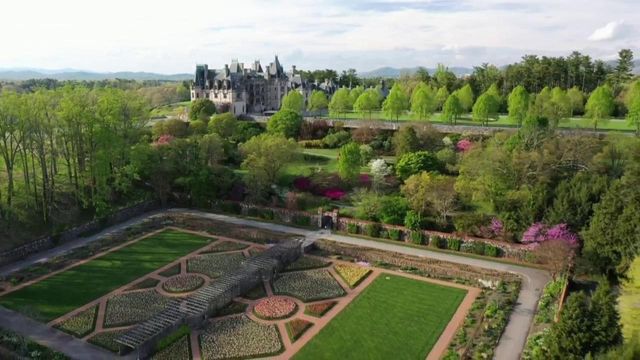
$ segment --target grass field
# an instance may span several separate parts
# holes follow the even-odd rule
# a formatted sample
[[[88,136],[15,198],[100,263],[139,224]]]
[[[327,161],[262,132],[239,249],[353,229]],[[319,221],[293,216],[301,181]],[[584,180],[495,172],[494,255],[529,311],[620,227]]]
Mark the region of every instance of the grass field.
[[[598,130],[632,131],[634,130],[625,119],[617,118],[614,118],[598,123]],[[593,126],[590,119],[582,117],[573,117],[560,122],[559,127],[561,128],[574,129],[572,128],[592,130]],[[434,123],[444,123],[440,113],[435,113],[428,119],[418,119],[408,112],[399,117],[398,121],[413,121],[417,122],[424,121],[428,121]],[[489,126],[515,126],[515,124],[510,120],[506,114],[501,114],[497,120],[489,121]],[[363,116],[358,113],[351,112],[329,117],[334,119],[357,120],[362,120]],[[472,121],[469,114],[464,114],[457,122],[458,125],[479,125],[479,123]],[[373,121],[396,121],[396,119],[390,119],[381,112],[373,112],[371,117]],[[363,119],[368,120],[368,115]]]
[[[122,248],[23,288],[0,298],[0,305],[23,312],[47,321],[53,320],[171,262],[207,244],[212,239],[172,230],[166,230],[141,240]]]
[[[298,359],[362,359],[365,353],[367,359],[424,359],[435,344],[466,294],[465,290],[437,285],[400,276],[382,274],[311,340],[301,350],[294,358]]]
[[[625,339],[631,339],[633,334],[636,336],[640,336],[640,257],[636,257],[629,272],[629,281],[625,283],[622,288],[622,292],[619,299],[619,303],[621,319]]]

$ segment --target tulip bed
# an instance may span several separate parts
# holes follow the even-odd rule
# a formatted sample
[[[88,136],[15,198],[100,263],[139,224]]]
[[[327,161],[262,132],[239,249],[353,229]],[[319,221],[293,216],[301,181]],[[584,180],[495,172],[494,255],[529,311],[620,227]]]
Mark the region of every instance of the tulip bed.
[[[172,293],[180,293],[189,292],[197,289],[204,284],[204,279],[198,275],[192,274],[184,274],[172,277],[168,279],[162,284],[162,288],[166,291]]]
[[[97,305],[72,316],[56,325],[55,327],[74,336],[81,338],[89,334],[94,330],[98,307]]]
[[[342,296],[346,293],[339,284],[331,275],[327,270],[312,270],[308,271],[303,271],[284,273],[273,282],[274,292],[279,295],[289,295],[297,298],[305,302],[333,298]]]
[[[117,330],[99,333],[94,335],[88,339],[88,342],[106,349],[116,353],[119,351],[119,344],[115,342],[116,339],[128,331],[128,329],[121,330]]]
[[[328,266],[330,262],[325,261],[315,258],[306,256],[302,256],[296,261],[288,266],[285,271],[304,270],[311,269],[320,268]]]
[[[336,301],[328,301],[322,303],[310,304],[305,307],[305,311],[304,313],[308,315],[320,318],[321,317],[334,307],[337,303]]]
[[[239,265],[245,258],[243,254],[239,253],[232,253],[230,254],[204,254],[196,256],[188,260],[187,264],[188,272],[200,273],[208,276],[211,278],[215,278],[220,276],[224,273],[231,270]]]
[[[367,268],[359,266],[346,264],[337,264],[334,268],[343,280],[348,284],[350,288],[354,288],[368,276],[371,272],[371,270]]]
[[[203,359],[251,358],[271,356],[281,352],[283,348],[280,337],[275,325],[265,325],[254,322],[245,315],[239,315],[212,321],[200,336],[200,341]]]
[[[222,252],[237,251],[245,249],[250,246],[249,245],[237,242],[229,241],[219,241],[208,248],[201,253],[217,253]]]
[[[285,325],[288,335],[291,341],[294,342],[302,336],[313,324],[313,323],[307,321],[302,319],[294,319],[287,322]]]
[[[191,360],[190,348],[190,344],[189,337],[185,336],[180,339],[162,350],[153,355],[152,360]]]
[[[273,297],[269,297],[262,300],[255,305],[253,309],[254,314],[261,319],[270,320],[284,319],[292,315],[297,309],[297,304],[291,299],[284,297],[275,296]]]
[[[131,292],[117,295],[109,299],[107,303],[104,323],[104,327],[112,327],[128,325],[144,321],[148,319],[155,314],[161,311],[168,303],[170,299],[161,295],[154,290]]]

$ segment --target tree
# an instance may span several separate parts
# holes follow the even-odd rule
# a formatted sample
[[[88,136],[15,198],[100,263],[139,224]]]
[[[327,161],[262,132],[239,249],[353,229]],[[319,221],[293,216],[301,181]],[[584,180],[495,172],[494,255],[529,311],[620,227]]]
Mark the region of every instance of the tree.
[[[636,131],[636,135],[640,136],[640,80],[637,80],[633,83],[632,83],[626,97],[626,104],[628,111],[626,117],[628,124],[634,127]]]
[[[417,151],[419,152],[406,153],[399,158],[396,164],[396,175],[402,179],[406,179],[412,175],[425,171],[430,172],[438,172],[442,171],[443,165],[434,154],[426,151]]]
[[[457,206],[457,196],[454,187],[455,179],[450,177],[440,175],[430,174],[426,172],[421,173],[410,176],[400,190],[408,200],[411,209],[421,215],[434,214],[438,216],[438,222],[443,225],[447,224],[449,218]]]
[[[498,106],[495,96],[487,92],[485,92],[477,99],[473,107],[472,113],[474,121],[478,121],[482,123],[482,125],[487,125],[490,118],[497,118]]]
[[[198,120],[196,119],[204,120],[208,120],[212,115],[216,113],[216,108],[214,103],[208,99],[197,99],[191,103],[191,106],[189,114],[189,118],[192,120]]]
[[[464,112],[468,112],[471,110],[474,103],[474,94],[472,89],[470,85],[466,84],[465,86],[455,92],[460,102],[461,107]]]
[[[326,94],[322,91],[318,90],[314,90],[311,95],[309,99],[308,110],[317,113],[327,109],[328,107],[328,100]]]
[[[513,121],[520,127],[527,115],[529,108],[529,95],[525,88],[521,84],[513,89],[508,98],[508,108],[509,118]]]
[[[554,200],[550,208],[548,208],[545,217],[545,222],[555,224],[564,222],[568,224],[570,228],[580,231],[587,225],[593,214],[593,207],[600,201],[601,197],[606,191],[609,185],[607,177],[584,171],[578,173],[570,179],[566,179],[561,181],[556,188]]]
[[[401,156],[407,153],[415,152],[415,151],[419,150],[420,142],[417,136],[417,134],[414,128],[410,126],[405,126],[396,131],[393,137],[394,148],[396,156]]]
[[[338,116],[347,112],[352,109],[353,104],[350,100],[350,94],[348,89],[343,87],[337,90],[333,95],[329,104],[329,110],[331,115]]]
[[[633,69],[634,65],[633,58],[633,52],[629,49],[621,49],[618,54],[618,60],[615,68],[609,79],[617,94],[617,90],[621,89],[623,84],[629,81],[633,76]]]
[[[589,315],[589,308],[588,299],[584,292],[577,292],[569,296],[567,300],[559,321],[553,325],[551,332],[551,339],[553,339],[550,348],[550,358],[557,359],[582,360],[588,353],[593,339],[589,331],[584,331],[592,328],[593,322]]]
[[[582,91],[575,86],[567,90],[567,96],[569,97],[571,105],[571,116],[578,114],[584,114],[584,95]]]
[[[353,105],[353,110],[363,115],[368,114],[370,120],[372,112],[378,110],[380,105],[378,98],[377,90],[373,89],[367,89],[366,91],[360,94]]]
[[[295,90],[291,90],[284,96],[282,100],[282,104],[280,110],[289,110],[301,115],[305,107],[304,104],[305,100],[303,96],[299,91]]]
[[[365,89],[363,86],[360,85],[356,87],[351,89],[349,92],[349,96],[351,104],[353,105],[361,94],[364,93]]]
[[[212,167],[220,163],[227,158],[224,149],[224,140],[216,133],[211,133],[203,136],[199,141],[201,157],[208,166]]]
[[[208,131],[211,133],[215,133],[225,139],[231,138],[237,129],[238,123],[234,115],[229,112],[225,112],[227,113],[217,114],[211,117],[208,126]]]
[[[442,64],[438,64],[435,72],[432,78],[434,79],[438,87],[443,87],[447,89],[453,89],[455,83],[457,79],[454,73],[450,71],[447,67]]]
[[[276,181],[286,165],[296,160],[297,156],[297,143],[292,139],[287,139],[281,134],[266,133],[253,137],[244,143],[240,145],[239,149],[243,157],[242,168],[246,170],[245,180],[254,199],[261,199]]]
[[[556,280],[556,276],[566,269],[568,262],[571,258],[573,253],[573,250],[566,241],[555,239],[549,239],[538,244],[533,251],[533,255],[538,263],[546,265],[551,273],[552,279]]]
[[[436,106],[436,100],[434,92],[432,88],[424,83],[420,83],[415,89],[411,99],[411,110],[413,114],[417,116],[419,120],[428,119],[435,110]]]
[[[374,190],[379,190],[384,183],[387,176],[391,175],[392,171],[391,167],[388,165],[384,159],[380,158],[381,159],[375,159],[370,161],[369,166],[372,177],[372,183]]]
[[[551,96],[550,103],[547,107],[547,118],[553,126],[556,129],[560,121],[567,118],[571,116],[572,107],[571,100],[565,91],[559,87],[554,87],[551,92]]]
[[[446,101],[449,97],[449,92],[446,87],[440,87],[437,92],[436,95],[436,99],[437,109],[442,109]]]
[[[267,122],[267,132],[274,134],[280,134],[288,138],[295,138],[298,134],[303,121],[302,116],[297,112],[287,109],[282,109],[274,114]]]
[[[620,323],[620,316],[616,307],[617,299],[610,286],[606,281],[601,281],[593,295],[591,301],[591,316],[595,325],[589,330],[593,336],[593,340],[591,344],[592,349],[592,353],[601,353],[611,348],[622,344],[623,338]]]
[[[442,115],[441,113],[442,118],[450,124],[455,124],[457,119],[462,113],[462,107],[458,98],[455,93],[449,96],[446,100],[442,109]]]
[[[591,119],[594,129],[597,131],[598,123],[607,120],[611,115],[615,107],[613,94],[610,88],[606,84],[598,87],[593,91],[588,100],[585,108],[586,110],[586,116]]]
[[[338,173],[341,179],[347,182],[354,182],[357,178],[360,173],[361,160],[360,149],[359,145],[354,142],[350,142],[340,148],[338,159]]]
[[[395,83],[391,89],[389,94],[383,103],[382,108],[386,116],[390,118],[394,118],[398,120],[400,115],[409,108],[409,102],[407,96],[403,90],[400,86],[399,83]]]

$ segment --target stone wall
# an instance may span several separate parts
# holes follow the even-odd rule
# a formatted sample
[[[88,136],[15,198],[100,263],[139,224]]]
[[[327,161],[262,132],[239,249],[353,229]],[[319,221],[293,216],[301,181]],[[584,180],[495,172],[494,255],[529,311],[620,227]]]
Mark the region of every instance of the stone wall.
[[[103,220],[93,220],[89,222],[64,231],[58,234],[46,236],[22,245],[10,250],[0,253],[0,265],[2,265],[22,259],[34,253],[48,249],[60,244],[73,240],[79,237],[87,236],[109,226],[120,223],[126,220],[159,208],[159,204],[155,201],[146,201],[117,211]]]
[[[321,216],[317,213],[312,213],[304,211],[286,209],[284,208],[266,207],[242,202],[226,201],[221,201],[214,205],[214,209],[223,212],[250,217],[259,218],[264,220],[281,222],[282,223],[315,228],[320,226]]]

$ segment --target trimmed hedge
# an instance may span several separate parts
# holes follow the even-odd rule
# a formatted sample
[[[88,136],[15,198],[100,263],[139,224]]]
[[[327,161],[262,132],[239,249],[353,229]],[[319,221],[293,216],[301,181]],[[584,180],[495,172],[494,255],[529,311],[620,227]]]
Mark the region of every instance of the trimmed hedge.
[[[242,210],[240,204],[233,202],[220,202],[219,207],[222,212],[236,214],[241,214]]]
[[[258,217],[262,219],[270,220],[274,220],[275,219],[275,215],[273,210],[269,209],[260,209],[258,213]]]
[[[461,239],[455,238],[448,238],[447,241],[447,248],[450,250],[460,251],[460,248],[462,243]]]
[[[371,223],[373,224],[367,224],[364,229],[366,235],[370,237],[379,237],[380,235],[381,227],[380,225],[376,223]]]
[[[347,232],[351,234],[357,234],[358,232],[358,225],[355,223],[348,223],[347,226]]]
[[[388,232],[389,237],[391,240],[395,240],[397,241],[401,240],[402,234],[401,230],[397,229],[389,229]]]
[[[297,225],[302,226],[310,226],[311,224],[311,217],[304,215],[294,215],[292,218],[292,222]]]
[[[410,235],[411,242],[418,245],[426,245],[427,240],[423,233],[419,231],[412,231]]]
[[[447,239],[443,237],[436,235],[435,235],[431,237],[430,241],[430,245],[440,249],[444,249],[447,248]]]

